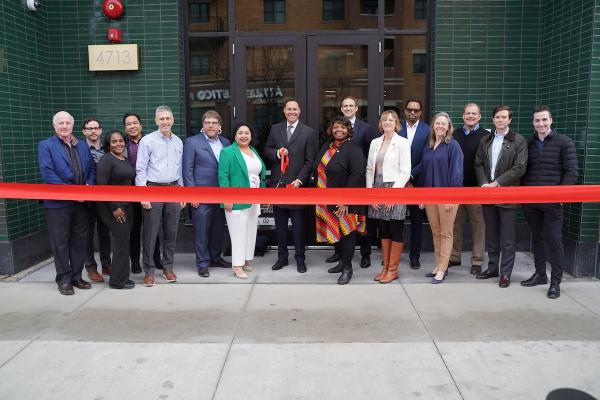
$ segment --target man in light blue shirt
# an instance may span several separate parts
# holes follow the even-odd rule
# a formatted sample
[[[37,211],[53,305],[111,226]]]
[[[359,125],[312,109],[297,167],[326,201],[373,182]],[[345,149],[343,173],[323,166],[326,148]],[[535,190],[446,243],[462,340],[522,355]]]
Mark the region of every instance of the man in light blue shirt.
[[[182,186],[182,166],[183,142],[171,131],[174,121],[172,110],[167,106],[159,106],[156,110],[156,123],[159,129],[145,136],[140,140],[137,156],[135,182],[137,186]],[[167,282],[175,282],[177,278],[173,271],[173,261],[181,208],[185,207],[185,203],[149,202],[142,202],[144,231],[143,236],[143,266],[145,274],[143,282],[146,287],[154,286],[154,271],[153,252],[162,217],[163,223],[163,276]]]

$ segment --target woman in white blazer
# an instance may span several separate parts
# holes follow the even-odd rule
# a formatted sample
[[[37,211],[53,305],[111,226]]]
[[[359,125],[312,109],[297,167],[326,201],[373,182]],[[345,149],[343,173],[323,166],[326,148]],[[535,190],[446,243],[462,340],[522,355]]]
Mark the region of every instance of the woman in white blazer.
[[[395,111],[385,111],[381,116],[379,124],[379,130],[383,134],[371,142],[369,152],[366,170],[366,188],[403,188],[410,179],[411,165],[411,155],[409,141],[397,134],[401,128],[400,121]],[[382,283],[388,283],[398,279],[398,270],[401,254],[403,250],[403,228],[406,211],[406,206],[402,204],[388,205],[375,205],[369,207],[369,218],[379,219],[383,265],[383,269],[374,279]]]

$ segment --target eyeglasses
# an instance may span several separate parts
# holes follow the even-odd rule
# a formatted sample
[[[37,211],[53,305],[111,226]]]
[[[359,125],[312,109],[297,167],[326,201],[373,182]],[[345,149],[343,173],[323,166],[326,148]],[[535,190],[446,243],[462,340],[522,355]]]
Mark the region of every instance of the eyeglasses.
[[[406,108],[406,112],[411,113],[418,113],[422,111],[420,109],[416,109]]]
[[[101,129],[101,127],[85,127],[84,129],[88,131],[97,131]]]
[[[203,124],[207,125],[216,126],[220,125],[220,123],[215,121],[204,121]]]

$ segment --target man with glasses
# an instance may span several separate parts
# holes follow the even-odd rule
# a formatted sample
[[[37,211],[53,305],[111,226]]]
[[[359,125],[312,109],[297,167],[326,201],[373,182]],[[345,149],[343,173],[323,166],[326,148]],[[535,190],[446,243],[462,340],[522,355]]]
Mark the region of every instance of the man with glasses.
[[[183,181],[185,186],[218,187],[218,163],[221,150],[230,144],[229,140],[221,136],[221,117],[215,110],[208,110],[202,117],[203,124],[200,133],[187,139],[184,146],[183,157]],[[211,204],[191,203],[192,209],[192,220],[194,227],[194,239],[196,255],[196,265],[199,276],[204,278],[209,277],[209,267],[231,267],[231,263],[222,258],[222,246],[225,222],[224,210],[217,204]]]
[[[82,278],[82,273],[86,248],[86,243],[82,238],[87,238],[87,212],[85,204],[81,201],[59,200],[44,200],[43,205],[47,213],[48,232],[56,270],[55,280],[62,295],[74,295],[74,287],[81,289],[90,289],[91,285]],[[44,183],[48,184],[71,185],[95,185],[96,167],[88,146],[82,141],[78,141],[73,134],[74,118],[64,110],[54,114],[53,121],[55,132],[50,138],[41,141],[38,145],[38,160],[41,175]]]
[[[96,202],[86,202],[88,209],[88,234],[86,242],[86,258],[84,263],[86,271],[91,281],[98,283],[104,281],[103,275],[110,275],[111,271],[111,248],[109,231],[98,215]],[[102,127],[98,120],[94,118],[86,118],[83,123],[82,130],[93,159],[96,165],[105,152],[101,144],[102,134]],[[97,229],[100,260],[102,267],[102,276],[98,273],[94,253],[94,231]]]
[[[159,129],[143,137],[140,141],[137,156],[135,182],[137,186],[182,186],[182,164],[183,142],[172,131],[174,117],[171,108],[167,106],[158,106],[155,112],[155,122]],[[143,239],[143,267],[145,274],[143,281],[144,286],[150,287],[155,285],[154,272],[155,267],[152,258],[154,252],[156,239],[162,220],[163,234],[163,277],[169,283],[177,281],[177,277],[173,271],[174,255],[181,208],[185,207],[185,203],[165,202],[141,202],[144,228]]]
[[[420,170],[423,151],[428,138],[430,129],[429,125],[419,120],[422,114],[422,104],[420,100],[416,99],[408,99],[405,103],[404,115],[406,119],[402,123],[400,135],[408,139],[411,146],[411,178],[406,187],[418,186],[413,177],[418,175],[416,172]],[[408,205],[409,216],[411,221],[410,226],[411,235],[409,256],[411,269],[420,269],[420,259],[422,228],[423,212],[418,205]]]
[[[142,268],[140,262],[140,248],[141,250],[140,240],[142,221],[142,211],[141,204],[133,201],[130,205],[131,212],[130,223],[131,227],[129,247],[130,251],[131,273],[138,274],[142,272]],[[142,129],[141,118],[136,113],[125,113],[123,117],[123,123],[126,134],[126,141],[127,159],[135,170],[139,143],[143,136]],[[160,251],[160,232],[156,238],[156,242],[153,254],[153,260],[156,269],[162,270],[163,266]]]

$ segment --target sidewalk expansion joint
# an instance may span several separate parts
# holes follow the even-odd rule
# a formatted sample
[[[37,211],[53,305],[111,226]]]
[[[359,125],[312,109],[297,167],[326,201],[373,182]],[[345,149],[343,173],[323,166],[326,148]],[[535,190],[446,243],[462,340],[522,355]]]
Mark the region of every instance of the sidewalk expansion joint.
[[[401,284],[402,289],[407,297],[407,298],[420,321],[428,335],[437,352],[453,383],[460,397],[460,398],[464,400],[464,397],[447,363],[443,356],[433,335],[425,323],[421,315],[415,305],[412,299],[404,287],[404,284]]]

